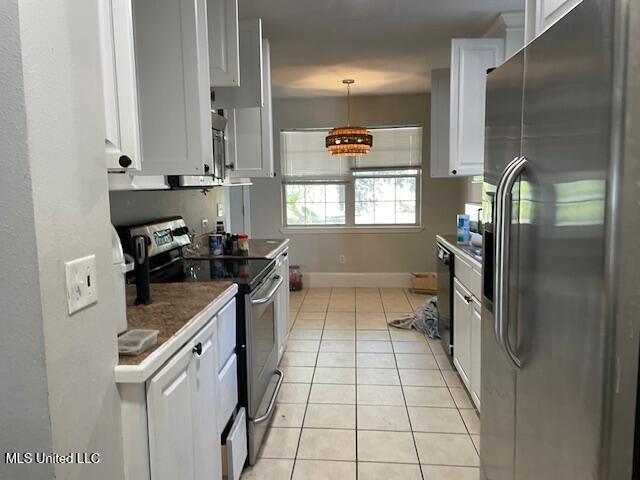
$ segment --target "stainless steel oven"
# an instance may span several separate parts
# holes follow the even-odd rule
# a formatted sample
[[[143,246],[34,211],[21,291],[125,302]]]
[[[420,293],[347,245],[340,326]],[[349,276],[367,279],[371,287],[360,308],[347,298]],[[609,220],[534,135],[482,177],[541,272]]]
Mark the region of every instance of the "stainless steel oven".
[[[275,267],[257,287],[245,295],[245,318],[247,350],[247,383],[249,424],[248,425],[249,449],[249,462],[252,466],[256,460],[259,449],[273,413],[275,403],[283,378],[282,372],[277,369],[278,356],[276,299],[284,281]]]

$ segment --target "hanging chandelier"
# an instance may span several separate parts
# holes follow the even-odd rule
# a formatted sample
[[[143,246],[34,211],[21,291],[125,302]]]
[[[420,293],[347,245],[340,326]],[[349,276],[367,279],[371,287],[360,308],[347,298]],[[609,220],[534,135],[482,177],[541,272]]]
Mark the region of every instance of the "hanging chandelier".
[[[343,127],[335,128],[329,131],[325,142],[327,150],[333,155],[340,156],[356,156],[368,154],[373,144],[373,137],[366,128],[353,126],[350,125],[350,86],[356,82],[352,79],[346,79],[341,82],[347,86],[347,115],[348,119],[347,126]]]

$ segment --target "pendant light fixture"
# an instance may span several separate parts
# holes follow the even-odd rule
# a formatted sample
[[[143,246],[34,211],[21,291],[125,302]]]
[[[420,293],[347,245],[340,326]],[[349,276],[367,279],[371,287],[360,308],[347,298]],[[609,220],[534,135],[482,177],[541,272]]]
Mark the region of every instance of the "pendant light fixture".
[[[356,82],[352,79],[346,79],[341,82],[347,86],[347,115],[348,119],[347,126],[332,129],[328,134],[326,138],[326,148],[332,155],[341,156],[356,156],[368,154],[373,144],[373,137],[366,128],[353,126],[350,125],[350,86]]]

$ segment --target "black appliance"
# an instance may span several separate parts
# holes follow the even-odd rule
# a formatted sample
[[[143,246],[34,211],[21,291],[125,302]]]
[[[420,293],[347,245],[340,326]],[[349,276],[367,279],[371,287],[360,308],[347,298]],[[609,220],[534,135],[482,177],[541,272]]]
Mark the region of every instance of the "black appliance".
[[[443,348],[446,353],[452,358],[454,346],[453,329],[454,316],[453,313],[453,292],[454,270],[454,254],[443,244],[438,241],[436,245],[437,251],[437,287],[438,309],[438,317],[439,331]]]

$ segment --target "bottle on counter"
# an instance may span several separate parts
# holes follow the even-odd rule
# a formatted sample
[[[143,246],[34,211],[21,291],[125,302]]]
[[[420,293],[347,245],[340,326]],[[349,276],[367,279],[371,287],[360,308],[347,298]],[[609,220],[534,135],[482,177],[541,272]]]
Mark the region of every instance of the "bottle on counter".
[[[249,253],[249,238],[248,234],[239,234],[238,237],[238,246],[239,254],[242,255],[248,255]]]
[[[237,234],[233,234],[232,236],[231,234],[231,255],[235,256],[239,255],[238,236]]]
[[[467,245],[465,244],[469,244],[470,238],[470,219],[469,215],[459,214],[457,217],[457,243]]]
[[[224,238],[223,245],[223,254],[226,255],[231,255],[232,253],[231,233],[226,233]]]

